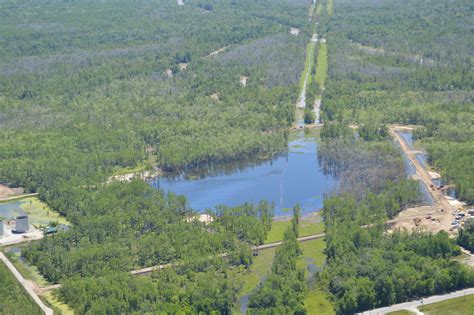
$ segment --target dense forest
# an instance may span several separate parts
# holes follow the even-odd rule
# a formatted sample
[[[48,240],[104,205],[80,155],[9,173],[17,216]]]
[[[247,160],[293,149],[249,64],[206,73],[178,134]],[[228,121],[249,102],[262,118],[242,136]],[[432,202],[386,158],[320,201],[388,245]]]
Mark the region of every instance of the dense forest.
[[[353,131],[343,124],[336,123],[332,124],[326,123],[321,133],[324,139],[319,151],[319,156],[325,171],[333,173],[340,178],[340,187],[337,193],[325,199],[323,213],[325,225],[327,265],[320,277],[320,281],[330,294],[337,314],[350,314],[406,301],[417,297],[437,294],[474,286],[474,270],[450,258],[460,254],[460,249],[445,231],[434,234],[418,231],[395,231],[390,234],[386,232],[386,221],[407,207],[421,204],[418,182],[406,178],[401,157],[394,145],[386,139],[371,134],[378,134],[385,128],[378,128],[370,132],[363,128]]]
[[[427,0],[322,0],[308,13],[309,0],[186,0],[182,6],[173,0],[0,1],[0,183],[38,193],[41,199],[72,222],[70,229],[28,244],[22,252],[23,259],[37,267],[48,282],[62,284],[55,294],[78,314],[231,314],[242,286],[242,275],[248,274],[255,257],[251,247],[264,243],[273,224],[274,206],[266,201],[234,207],[221,205],[207,211],[212,220],[202,223],[183,197],[157,190],[139,179],[129,182],[107,181],[110,176],[132,170],[154,170],[169,174],[245,159],[267,159],[286,150],[305,64],[306,45],[315,30],[318,35],[304,113],[305,123],[316,122],[312,104],[322,96],[322,127],[317,159],[325,172],[337,178],[339,186],[326,194],[322,213],[325,225],[326,263],[315,275],[316,286],[327,293],[337,314],[347,314],[474,285],[474,271],[451,258],[461,253],[458,245],[473,249],[474,225],[467,222],[455,241],[445,233],[395,231],[388,234],[386,221],[408,207],[422,204],[418,182],[406,177],[403,160],[388,131],[388,124],[415,124],[414,139],[427,150],[430,166],[455,185],[458,198],[474,204],[474,126],[472,54],[472,6],[468,0]],[[250,293],[247,312],[251,314],[306,314],[308,288],[304,270],[296,263],[302,252],[297,240],[301,209],[296,205],[282,244],[276,251],[269,273]],[[38,311],[0,264],[0,314],[21,307],[21,312],[34,314]],[[146,276],[131,275],[131,270],[163,264],[163,269]],[[292,27],[299,30],[298,36],[290,33]]]
[[[322,107],[325,119],[338,120],[376,126],[381,123],[412,124],[422,126],[416,129],[415,136],[427,150],[430,164],[447,180],[456,184],[458,197],[470,203],[474,203],[474,121],[473,92],[474,80],[472,68],[473,57],[472,22],[472,6],[470,1],[464,0],[454,2],[447,0],[398,1],[340,0],[334,8],[334,14],[328,24],[329,58],[329,79]]]
[[[13,2],[1,3],[1,9],[0,122],[2,129],[0,145],[0,180],[41,194],[46,201],[53,202],[62,189],[103,182],[116,169],[140,165],[145,161],[155,161],[164,170],[173,170],[237,159],[250,155],[266,157],[285,149],[286,135],[285,127],[292,123],[298,81],[303,67],[305,37],[290,35],[290,26],[300,27],[303,35],[308,23],[306,1],[215,1],[212,12],[204,10],[191,0],[181,7],[170,1],[110,1],[98,3],[86,1],[73,2],[45,1],[38,6]],[[240,75],[248,78],[245,86],[239,82]],[[220,53],[210,54],[222,48]]]
[[[325,122],[321,135],[323,142],[319,149],[319,158],[325,171],[337,175],[340,180],[340,188],[333,195],[325,199],[323,214],[325,221],[327,265],[319,279],[328,291],[337,314],[350,314],[417,298],[474,286],[474,273],[472,269],[452,259],[461,253],[454,240],[445,232],[432,234],[421,231],[395,231],[387,234],[385,221],[406,207],[421,204],[418,186],[415,181],[405,179],[402,161],[395,146],[389,141],[387,124],[417,125],[413,136],[427,150],[429,164],[443,175],[444,179],[455,184],[458,197],[470,203],[474,201],[473,153],[474,145],[472,99],[472,18],[472,8],[468,1],[425,1],[339,0],[333,8],[333,14],[327,25],[329,73],[322,104],[322,117]],[[466,224],[458,236],[457,243],[468,247],[473,234],[470,222]],[[350,123],[358,125],[356,129],[349,128]]]
[[[273,218],[273,207],[262,201],[258,206],[246,205],[241,207],[218,209],[214,222],[207,224],[192,219],[193,214],[186,205],[184,198],[169,194],[165,195],[160,191],[152,188],[142,181],[137,180],[130,183],[113,183],[98,190],[72,196],[70,202],[75,205],[75,211],[68,216],[77,218],[71,230],[45,239],[28,247],[23,254],[26,259],[36,265],[40,271],[49,281],[63,283],[58,295],[79,313],[112,313],[155,312],[162,310],[172,313],[182,309],[194,312],[215,312],[228,313],[232,307],[239,284],[238,274],[252,263],[252,254],[249,244],[261,244]],[[175,262],[176,267],[161,271],[151,277],[136,277],[129,273],[132,269]],[[134,300],[125,303],[119,296]],[[221,253],[228,253],[222,258]]]
[[[459,232],[457,240],[457,243],[461,246],[472,252],[474,252],[474,219],[470,218],[472,219],[467,220],[467,221],[464,226]]]
[[[51,208],[66,216],[72,224],[71,229],[33,244],[23,251],[24,258],[35,265],[48,281],[62,284],[58,296],[79,314],[179,312],[229,314],[239,289],[239,274],[244,273],[253,260],[250,246],[262,244],[273,219],[273,206],[265,202],[233,208],[220,207],[212,214],[214,221],[207,225],[193,219],[195,214],[183,197],[163,193],[140,181],[105,184],[109,176],[127,169],[147,170],[158,166],[162,171],[175,171],[249,157],[267,158],[287,149],[287,127],[294,121],[294,105],[304,64],[305,44],[309,37],[308,2],[304,0],[258,1],[188,1],[181,7],[174,1],[56,1],[20,2],[12,0],[0,3],[0,182],[13,186],[22,186],[29,192],[38,192]],[[129,272],[137,268],[172,262],[176,267],[147,277],[134,277]],[[292,26],[301,29],[298,36],[289,34]]]

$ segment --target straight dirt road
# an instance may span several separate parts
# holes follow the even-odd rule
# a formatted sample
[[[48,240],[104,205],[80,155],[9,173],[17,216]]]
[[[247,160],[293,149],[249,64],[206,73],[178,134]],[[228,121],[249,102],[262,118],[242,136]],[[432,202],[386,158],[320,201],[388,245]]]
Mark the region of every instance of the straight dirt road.
[[[403,303],[398,304],[387,307],[372,310],[361,313],[363,315],[373,315],[386,314],[392,312],[404,310],[408,310],[416,314],[424,314],[417,308],[425,305],[432,304],[438,302],[468,295],[474,294],[474,288],[471,288],[463,290],[457,291],[443,295],[437,295],[426,298],[419,300]]]
[[[430,186],[432,186],[432,177],[425,169],[416,158],[416,151],[410,149],[405,141],[398,132],[402,130],[413,130],[413,128],[402,126],[393,126],[389,128],[389,130],[391,135],[398,143],[406,156],[410,161],[416,170],[417,177],[425,184],[433,198],[436,204],[446,210],[456,210],[456,208],[450,205],[446,199],[441,191],[434,189],[430,189]]]
[[[425,228],[429,231],[435,233],[443,230],[449,233],[455,233],[452,227],[452,222],[456,214],[462,207],[451,204],[446,197],[444,192],[433,184],[433,179],[440,177],[436,173],[428,172],[416,156],[421,151],[412,149],[400,133],[403,131],[412,131],[413,127],[393,125],[389,127],[389,131],[394,140],[397,142],[406,158],[415,172],[412,176],[413,179],[421,181],[425,187],[427,192],[431,196],[433,204],[406,209],[399,213],[394,219],[387,222],[392,224],[392,229],[406,229],[411,230],[417,228]]]
[[[32,284],[23,278],[23,277],[9,260],[4,254],[5,253],[0,252],[0,260],[2,260],[10,271],[21,285],[22,285],[25,290],[46,315],[53,315],[53,310],[45,305],[35,292],[34,292]]]

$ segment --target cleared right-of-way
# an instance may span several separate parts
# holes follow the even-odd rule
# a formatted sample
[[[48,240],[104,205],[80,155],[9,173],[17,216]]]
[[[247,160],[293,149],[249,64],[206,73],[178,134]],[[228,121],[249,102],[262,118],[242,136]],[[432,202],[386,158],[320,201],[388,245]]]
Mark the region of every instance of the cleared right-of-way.
[[[423,314],[423,312],[419,310],[419,307],[426,305],[464,296],[474,294],[474,288],[467,289],[449,293],[442,295],[437,295],[422,299],[403,303],[397,304],[390,306],[372,310],[361,313],[363,315],[374,315],[385,314],[398,311],[407,310],[412,312],[416,314]]]
[[[421,151],[411,149],[409,145],[405,140],[400,133],[404,131],[413,131],[414,127],[395,125],[389,127],[389,131],[392,137],[397,143],[413,168],[416,173],[411,177],[421,181],[432,198],[434,204],[427,206],[423,206],[407,209],[399,213],[394,219],[388,222],[393,224],[393,228],[406,228],[410,230],[419,226],[424,226],[431,232],[435,233],[442,230],[452,234],[456,232],[452,227],[452,222],[456,215],[462,210],[461,203],[450,203],[442,189],[433,184],[433,174],[427,171],[416,156]]]

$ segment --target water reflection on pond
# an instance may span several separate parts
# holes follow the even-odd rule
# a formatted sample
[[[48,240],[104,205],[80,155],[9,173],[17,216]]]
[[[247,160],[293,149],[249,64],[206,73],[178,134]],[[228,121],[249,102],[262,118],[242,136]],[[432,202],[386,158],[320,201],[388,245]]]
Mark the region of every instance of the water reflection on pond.
[[[269,161],[257,163],[231,165],[207,171],[206,177],[188,173],[176,178],[156,178],[151,184],[167,191],[171,191],[177,194],[186,196],[191,207],[199,212],[220,204],[234,206],[249,202],[256,203],[261,200],[267,200],[275,204],[276,215],[285,215],[288,210],[298,203],[302,206],[303,213],[308,213],[323,208],[323,194],[335,186],[336,180],[331,176],[325,175],[318,164],[317,153],[317,131],[311,131],[306,137],[302,131],[296,131],[289,143],[289,148],[287,153],[276,157]]]

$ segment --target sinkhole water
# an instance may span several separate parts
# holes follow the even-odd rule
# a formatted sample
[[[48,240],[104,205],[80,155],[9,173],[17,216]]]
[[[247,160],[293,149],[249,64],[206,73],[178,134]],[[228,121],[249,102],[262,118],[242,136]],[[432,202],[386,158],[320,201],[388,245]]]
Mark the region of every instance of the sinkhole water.
[[[287,153],[278,156],[270,160],[248,166],[236,165],[227,165],[211,171],[206,170],[204,175],[200,176],[185,174],[173,178],[157,177],[150,183],[155,187],[181,195],[186,196],[190,207],[201,212],[207,209],[212,209],[217,205],[237,206],[247,202],[256,204],[263,199],[275,204],[275,215],[280,216],[288,215],[294,204],[300,203],[303,214],[320,210],[323,205],[324,194],[336,186],[337,180],[331,176],[324,174],[317,159],[318,131],[313,130],[307,135],[301,130],[294,133],[294,140],[289,141]]]

